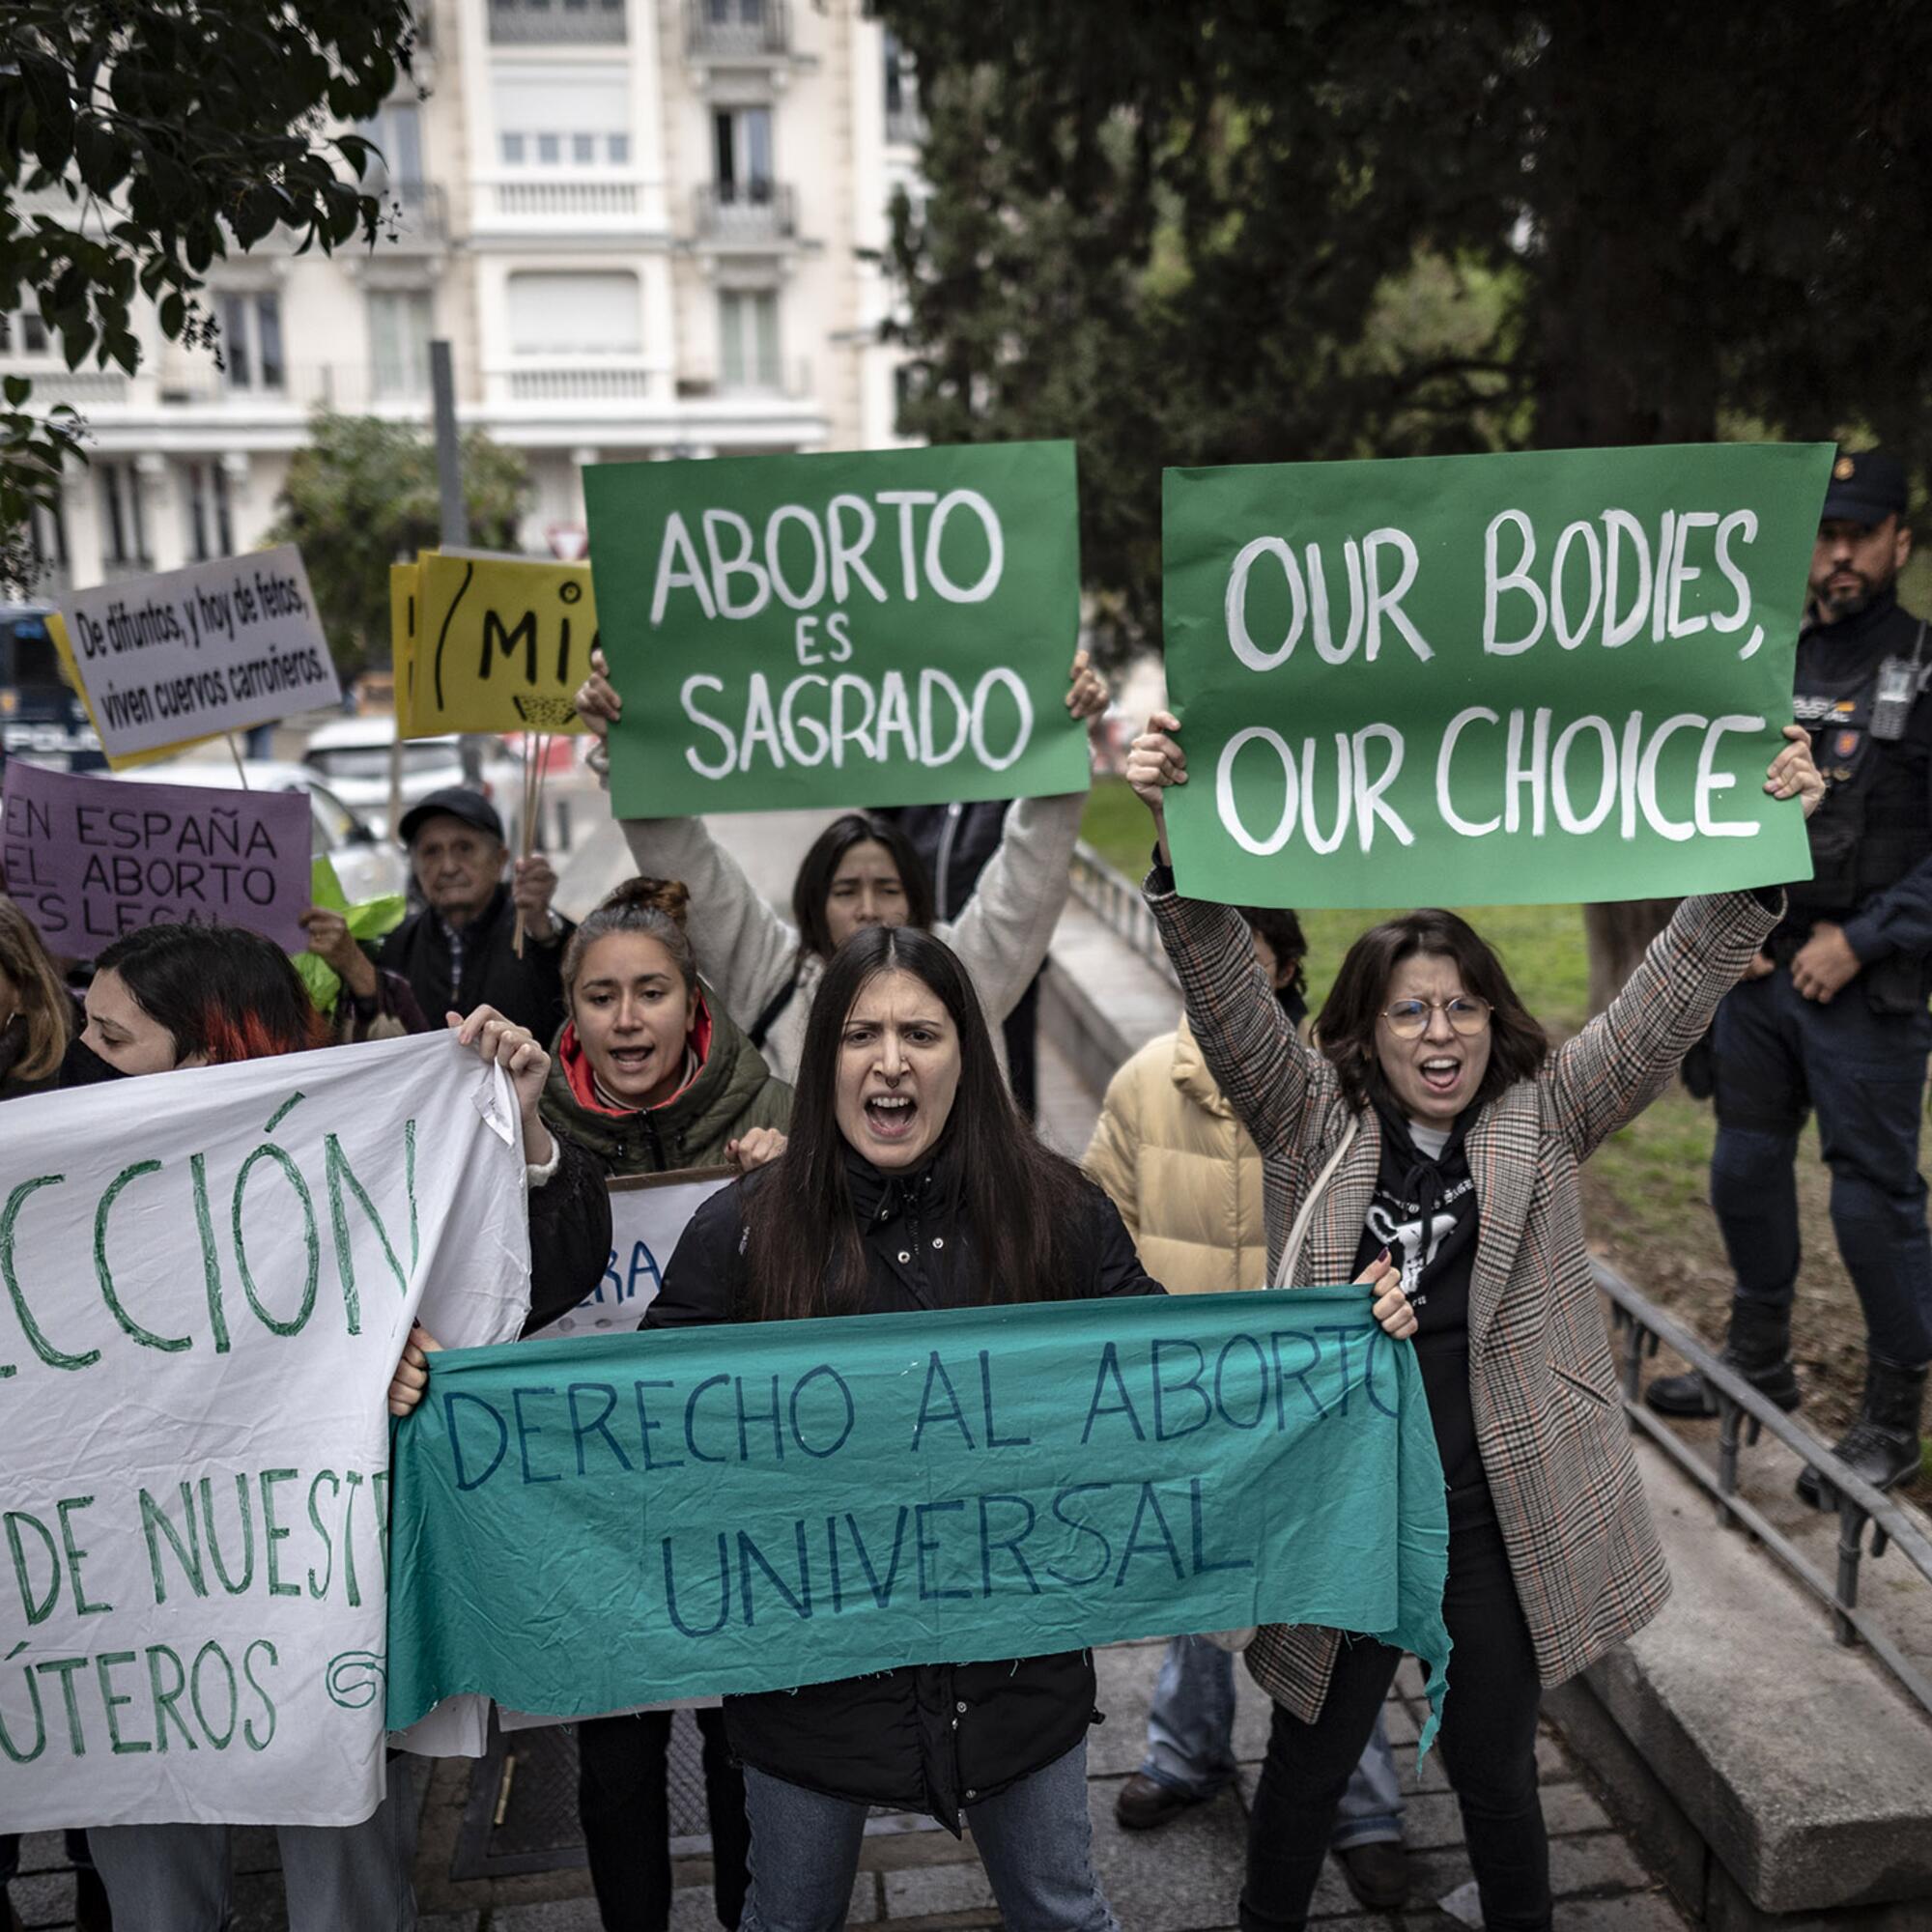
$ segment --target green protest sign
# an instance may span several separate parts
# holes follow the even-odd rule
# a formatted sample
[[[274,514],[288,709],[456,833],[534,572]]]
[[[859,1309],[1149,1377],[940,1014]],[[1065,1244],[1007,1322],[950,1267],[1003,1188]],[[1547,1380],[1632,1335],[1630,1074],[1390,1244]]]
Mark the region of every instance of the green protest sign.
[[[457,1691],[484,1691],[510,1708],[569,1718],[691,1695],[760,1691],[920,1662],[979,1661],[1269,1622],[1310,1622],[1379,1635],[1425,1658],[1439,1694],[1449,1646],[1440,1612],[1448,1537],[1441,1471],[1413,1350],[1381,1335],[1359,1287],[980,1308],[531,1343],[438,1354],[426,1402],[397,1432],[392,1476],[388,1722],[401,1727]]]
[[[1077,490],[1071,443],[1029,443],[882,452],[591,466],[583,474],[601,639],[625,710],[611,737],[611,793],[619,815],[656,816],[789,807],[935,803],[1084,791],[1089,774],[1085,729],[1063,707],[1079,628]]]
[[[1336,906],[1609,900],[1743,888],[1810,876],[1801,810],[1759,788],[1792,716],[1793,664],[1807,565],[1832,453],[1830,445],[1702,445],[1166,471],[1163,483],[1164,607],[1169,693],[1182,724],[1190,781],[1169,795],[1170,838],[1181,891],[1224,902]]]

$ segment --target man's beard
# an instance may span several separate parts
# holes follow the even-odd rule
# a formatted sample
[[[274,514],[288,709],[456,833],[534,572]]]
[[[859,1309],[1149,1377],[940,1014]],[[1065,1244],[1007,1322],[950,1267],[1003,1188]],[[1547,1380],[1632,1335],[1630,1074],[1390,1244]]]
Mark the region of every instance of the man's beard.
[[[1814,602],[1819,611],[1834,621],[1861,612],[1892,586],[1893,578],[1874,581],[1855,572],[1855,583],[1834,588],[1828,585],[1814,587]]]

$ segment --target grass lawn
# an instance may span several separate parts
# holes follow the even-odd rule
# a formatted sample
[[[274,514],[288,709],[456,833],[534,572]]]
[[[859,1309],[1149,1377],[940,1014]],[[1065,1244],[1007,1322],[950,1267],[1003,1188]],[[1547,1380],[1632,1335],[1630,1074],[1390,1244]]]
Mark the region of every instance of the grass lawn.
[[[1646,1293],[1715,1343],[1721,1340],[1732,1284],[1719,1235],[1707,1202],[1708,1168],[1715,1128],[1711,1107],[1677,1085],[1602,1148],[1582,1172],[1587,1223],[1591,1242]],[[1815,1128],[1805,1133],[1798,1167],[1804,1258],[1794,1320],[1795,1351],[1813,1427],[1833,1435],[1855,1409],[1863,1369],[1863,1328],[1854,1292],[1838,1259],[1828,1214],[1829,1178],[1819,1159]],[[1457,907],[1497,950],[1522,1001],[1559,1039],[1577,1030],[1587,1017],[1587,957],[1580,906]],[[1149,816],[1122,779],[1097,780],[1083,823],[1083,836],[1111,863],[1136,880],[1145,872],[1151,841]],[[1317,1012],[1350,942],[1396,908],[1303,912],[1311,1009]],[[1921,1502],[1932,1501],[1932,1473],[1908,1492]]]
[[[1522,1001],[1555,1033],[1573,1033],[1587,1017],[1587,962],[1579,906],[1457,907],[1497,950]],[[1152,841],[1150,817],[1122,779],[1109,777],[1096,780],[1083,821],[1082,836],[1119,869],[1137,881],[1147,869]],[[1311,910],[1299,915],[1310,947],[1306,962],[1312,1010],[1318,1010],[1350,944],[1369,926],[1408,908],[1374,908],[1359,910]]]

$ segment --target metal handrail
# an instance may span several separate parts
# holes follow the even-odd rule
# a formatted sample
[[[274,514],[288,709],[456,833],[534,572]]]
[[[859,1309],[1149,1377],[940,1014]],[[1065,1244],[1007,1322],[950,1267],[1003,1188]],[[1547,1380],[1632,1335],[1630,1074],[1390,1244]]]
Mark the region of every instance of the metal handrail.
[[[1178,988],[1179,980],[1160,940],[1157,924],[1137,884],[1116,868],[1085,840],[1078,840],[1069,871],[1073,895],[1117,937]]]
[[[1724,1527],[1742,1525],[1831,1608],[1834,1639],[1843,1646],[1864,1643],[1920,1707],[1932,1714],[1932,1682],[1858,1604],[1866,1527],[1871,1530],[1870,1555],[1876,1560],[1894,1545],[1926,1580],[1932,1583],[1932,1541],[1895,1501],[1861,1479],[1807,1429],[1794,1421],[1720,1358],[1719,1354],[1657,1306],[1608,1264],[1598,1258],[1592,1263],[1597,1285],[1611,1304],[1613,1329],[1629,1341],[1622,1373],[1624,1408],[1629,1419],[1690,1479],[1716,1498],[1718,1522]],[[1754,1446],[1765,1430],[1818,1470],[1824,1493],[1836,1507],[1838,1529],[1836,1573],[1831,1578],[1753,1504],[1738,1492],[1740,1440]],[[1640,1399],[1642,1361],[1657,1354],[1660,1344],[1666,1345],[1702,1376],[1719,1405],[1719,1457],[1715,1469],[1644,1406]]]

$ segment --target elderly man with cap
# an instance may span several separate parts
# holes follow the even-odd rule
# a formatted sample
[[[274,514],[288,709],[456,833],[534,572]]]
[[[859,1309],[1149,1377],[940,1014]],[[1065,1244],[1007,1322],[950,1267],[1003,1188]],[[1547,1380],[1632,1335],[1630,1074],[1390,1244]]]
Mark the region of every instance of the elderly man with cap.
[[[379,964],[404,976],[433,1025],[448,1010],[469,1013],[487,1004],[546,1042],[564,1022],[559,954],[570,927],[550,910],[557,879],[548,861],[539,855],[516,861],[510,884],[502,878],[508,855],[500,817],[486,797],[466,788],[450,787],[429,794],[403,815],[399,826],[425,906],[387,937]],[[520,957],[514,941],[519,911],[523,916],[524,941]]]
[[[1932,1351],[1932,1247],[1918,1160],[1919,1122],[1932,1033],[1932,703],[1923,695],[1932,676],[1926,623],[1899,607],[1895,582],[1911,552],[1905,470],[1889,455],[1842,452],[1834,463],[1813,555],[1807,619],[1798,641],[1795,718],[1809,728],[1828,797],[1807,824],[1814,877],[1788,887],[1789,910],[1749,977],[1723,1000],[1715,1023],[1717,1131],[1711,1195],[1736,1279],[1725,1361],[1787,1411],[1802,1401],[1790,1357],[1790,1317],[1801,1255],[1795,1164],[1800,1128],[1815,1108],[1836,1242],[1863,1308],[1869,1359],[1861,1414],[1834,1452],[1868,1482],[1888,1489],[1920,1467],[1919,1409]],[[1653,1408],[1670,1415],[1715,1414],[1717,1405],[1698,1376],[1655,1380],[1645,1397]],[[1799,1477],[1799,1495],[1817,1508],[1832,1500],[1810,1466]]]

